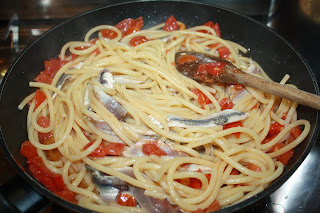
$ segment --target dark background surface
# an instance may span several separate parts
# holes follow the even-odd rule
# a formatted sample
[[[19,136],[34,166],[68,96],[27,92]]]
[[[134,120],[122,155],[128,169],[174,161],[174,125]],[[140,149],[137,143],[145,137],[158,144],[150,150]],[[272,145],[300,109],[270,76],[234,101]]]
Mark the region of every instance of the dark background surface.
[[[89,10],[117,2],[126,2],[124,1],[92,0],[70,0],[66,1],[60,0],[12,0],[3,2],[0,9],[0,67],[1,75],[3,75],[16,56],[29,44],[47,30],[69,18]],[[318,39],[320,36],[320,15],[319,4],[311,0],[257,0],[211,0],[203,0],[198,2],[210,3],[231,9],[246,15],[272,28],[290,42],[309,64],[319,83],[320,76],[320,56],[319,52],[320,46]],[[252,207],[251,212],[319,212],[320,206],[318,199],[320,192],[320,170],[319,166],[320,154],[320,145],[319,138],[315,145],[306,159],[290,179],[280,188],[275,192]],[[0,186],[16,175],[16,173],[5,158],[0,149]],[[60,212],[66,210],[56,205],[50,205],[44,212]],[[9,26],[15,31],[13,27],[18,26],[18,42],[12,32],[5,36]],[[18,20],[12,21],[10,26],[9,22],[16,13]]]

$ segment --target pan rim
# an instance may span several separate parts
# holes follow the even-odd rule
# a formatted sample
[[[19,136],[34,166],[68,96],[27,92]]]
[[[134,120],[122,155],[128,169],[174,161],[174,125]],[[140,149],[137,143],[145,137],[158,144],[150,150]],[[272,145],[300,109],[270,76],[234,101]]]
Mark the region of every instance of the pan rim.
[[[302,54],[301,54],[284,38],[270,28],[257,21],[238,12],[218,6],[210,4],[200,3],[195,1],[175,0],[176,1],[168,0],[161,1],[149,0],[144,0],[142,1],[131,1],[112,4],[90,10],[75,16],[55,26],[43,34],[33,42],[26,47],[9,67],[8,70],[1,83],[0,90],[0,105],[2,101],[2,93],[8,77],[18,62],[29,49],[48,34],[67,23],[86,15],[106,8],[131,4],[143,4],[147,2],[155,2],[159,3],[178,2],[202,5],[227,11],[243,17],[249,20],[270,31],[288,45],[301,60],[308,71],[309,74],[313,81],[315,91],[319,96],[319,86],[315,79],[315,76],[310,66],[306,61]],[[252,205],[252,204],[257,202],[273,192],[284,184],[292,175],[305,159],[309,153],[317,139],[320,128],[319,124],[320,120],[319,115],[319,111],[317,111],[317,116],[313,134],[305,150],[297,162],[284,174],[273,182],[277,182],[277,184],[270,185],[267,189],[248,199],[244,202],[239,203],[229,207],[226,207],[217,212],[226,212],[243,210],[244,208]],[[43,185],[36,181],[27,173],[22,170],[10,152],[3,138],[2,127],[0,127],[0,134],[1,146],[10,163],[22,178],[32,186],[38,192],[51,200],[68,208],[83,212],[92,212],[90,210],[68,202],[55,195],[46,189]]]

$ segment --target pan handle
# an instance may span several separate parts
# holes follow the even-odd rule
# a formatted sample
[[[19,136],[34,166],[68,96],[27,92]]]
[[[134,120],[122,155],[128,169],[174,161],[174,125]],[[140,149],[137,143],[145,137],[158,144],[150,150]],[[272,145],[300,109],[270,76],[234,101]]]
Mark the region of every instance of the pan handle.
[[[19,212],[23,213],[36,212],[40,212],[49,206],[52,203],[48,199],[44,197],[34,190],[26,181],[22,180],[22,178],[17,175],[0,187],[0,211],[3,212],[14,213]]]

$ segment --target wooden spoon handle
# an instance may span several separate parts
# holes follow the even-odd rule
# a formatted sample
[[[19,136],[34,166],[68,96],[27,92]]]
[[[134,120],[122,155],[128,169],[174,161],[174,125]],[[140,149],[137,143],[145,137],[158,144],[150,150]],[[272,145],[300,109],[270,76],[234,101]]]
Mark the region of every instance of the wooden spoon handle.
[[[299,104],[307,106],[315,109],[320,110],[320,96],[304,91],[284,85],[274,82],[240,71],[235,73],[232,71],[228,72],[227,70],[228,74],[221,77],[224,82],[236,82],[237,84],[241,84],[247,86],[278,96],[295,102]]]

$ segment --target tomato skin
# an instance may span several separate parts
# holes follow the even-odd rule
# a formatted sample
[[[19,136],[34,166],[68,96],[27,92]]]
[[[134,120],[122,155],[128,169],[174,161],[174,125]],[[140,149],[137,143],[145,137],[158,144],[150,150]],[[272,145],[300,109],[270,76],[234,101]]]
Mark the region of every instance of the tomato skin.
[[[55,194],[63,199],[64,199],[70,202],[75,203],[76,203],[76,199],[74,193],[71,191],[66,189],[66,190],[59,191],[55,191],[54,194]]]
[[[73,193],[74,192],[69,191],[63,180],[62,175],[51,172],[45,165],[41,157],[38,156],[36,148],[32,145],[30,141],[27,141],[23,143],[21,147],[20,152],[23,156],[27,158],[27,162],[29,170],[34,177],[49,190],[57,195],[62,198],[75,203],[76,201],[75,197]]]
[[[45,83],[47,84],[51,84],[53,79],[49,76],[43,71],[44,72],[40,72],[40,74],[35,78],[33,79],[37,82]]]
[[[220,100],[219,103],[220,106],[222,111],[226,109],[232,109],[233,107],[233,102],[231,101],[227,98],[224,98]]]
[[[260,143],[263,144],[268,143],[269,142],[277,136],[275,135],[267,135],[267,137]]]
[[[210,104],[211,102],[211,101],[201,90],[197,89],[192,89],[192,92],[198,96],[198,103],[202,105]]]
[[[49,59],[44,62],[45,64],[45,71],[41,72],[34,80],[37,82],[45,83],[50,84],[51,84],[52,80],[56,74],[63,65],[67,63],[67,61],[64,61],[56,59]]]
[[[233,168],[230,174],[231,175],[239,175],[240,173],[237,169]]]
[[[133,21],[133,23],[130,27],[127,32],[127,35],[133,33],[137,32],[141,30],[144,24],[143,18],[141,16],[139,17]]]
[[[117,37],[118,35],[115,31],[108,29],[104,29],[100,31],[102,36],[109,39],[113,39]]]
[[[276,158],[279,161],[283,163],[283,165],[286,165],[293,155],[295,150],[291,149],[289,150]],[[281,148],[285,147],[285,144],[283,143],[279,143],[275,145],[274,145],[272,149],[271,148],[270,152],[274,152],[281,149]]]
[[[299,137],[302,132],[302,131],[299,126],[297,126],[290,130],[290,133],[293,134],[293,135],[295,138]]]
[[[118,156],[121,155],[124,149],[125,145],[120,143],[110,143],[105,146],[105,150],[104,151],[106,155]]]
[[[50,124],[50,119],[48,117],[44,116],[40,116],[39,118],[38,116],[37,122],[40,127],[47,128]],[[43,141],[49,138],[52,137],[53,133],[51,130],[50,132],[46,133],[44,133],[38,132],[39,141],[41,142],[45,142]]]
[[[227,129],[235,127],[243,127],[243,125],[242,121],[236,121],[238,122],[229,123],[223,126],[224,131],[226,129]],[[242,133],[238,132],[236,133],[232,133],[238,138],[240,138],[240,134]]]
[[[217,47],[220,43],[217,43],[209,45],[206,47],[213,49]]]
[[[177,21],[174,16],[171,16],[166,20],[165,25],[163,28],[163,31],[168,31],[166,32],[174,31],[179,29],[179,25],[178,25]]]
[[[92,157],[104,157],[108,155],[117,156],[121,155],[124,149],[125,145],[120,143],[110,143],[106,145],[105,146],[104,142],[100,142],[102,143],[94,150],[89,154]],[[85,146],[84,146],[83,150],[84,150],[91,146],[95,141],[91,141]]]
[[[121,31],[122,37],[123,37],[130,34],[135,32],[140,31],[144,24],[143,18],[141,16],[136,19],[128,18],[123,20],[114,26],[116,27]],[[101,35],[106,38],[111,39],[113,39],[117,37],[118,35],[115,31],[108,29],[102,29],[104,30],[100,30]]]
[[[197,72],[197,75],[203,75],[208,73],[216,77],[220,75],[220,74],[223,70],[226,64],[227,63],[219,62],[216,62],[212,63],[208,63],[199,65]]]
[[[210,173],[206,173],[208,174],[205,174],[205,175],[207,179],[209,184],[211,178],[211,174]]]
[[[182,178],[180,179],[175,179],[175,181],[183,185],[188,186],[190,185],[190,178]]]
[[[261,171],[260,167],[256,166],[258,165],[253,164],[249,163],[251,164],[248,164],[248,169],[256,172]]]
[[[52,172],[47,168],[43,162],[41,157],[37,156],[38,157],[28,158],[27,164],[28,162],[28,167],[33,176],[38,180],[47,188],[52,192],[66,189],[66,185],[64,183],[61,175],[60,174],[56,174]]]
[[[268,135],[273,136],[273,135],[277,135],[283,130],[284,126],[276,122],[272,124],[271,123]]]
[[[117,202],[119,205],[126,206],[134,206],[132,207],[136,206],[136,200],[132,195],[125,193],[119,193],[117,197]]]
[[[215,33],[216,31],[216,36],[219,37],[221,37],[220,28],[218,23],[213,23],[213,21],[209,21],[205,23],[204,26],[207,26],[213,29],[214,29]],[[199,32],[205,33],[209,33],[209,31],[203,30],[199,30]]]
[[[143,26],[144,22],[142,17],[141,16],[136,19],[128,18],[123,20],[114,26],[116,27],[122,32],[122,36],[125,36],[135,32],[140,31]]]
[[[148,155],[152,154],[156,155],[160,157],[161,156],[165,156],[168,154],[160,148],[159,148],[157,144],[153,142],[152,142],[150,143],[143,144],[142,149],[143,153]]]
[[[178,61],[178,65],[180,65],[186,63],[192,62],[197,60],[197,57],[193,55],[191,55],[185,54],[187,55],[183,55],[179,57]]]
[[[134,47],[138,45],[146,42],[150,40],[148,39],[144,36],[137,36],[133,38],[132,38],[129,43],[129,45]]]
[[[35,93],[35,98],[34,96],[35,104],[35,109],[39,107],[46,98],[46,96],[44,92],[38,89],[37,89]]]
[[[220,47],[222,48],[218,48],[217,51],[219,52],[220,58],[226,59],[229,58],[229,57],[231,53],[228,48],[224,47]]]
[[[63,65],[62,61],[61,61],[57,59],[49,59],[49,61],[45,61],[45,70],[46,74],[52,78],[55,76],[55,75],[59,70],[62,66]]]
[[[294,153],[294,151],[295,150],[291,149],[289,150],[281,155],[280,155],[278,160],[284,164],[282,165],[287,165],[288,161],[290,160]]]
[[[37,150],[32,144],[30,141],[25,141],[21,146],[20,150],[20,154],[25,157],[28,158],[30,158],[38,156],[37,151]]]
[[[190,178],[190,182],[189,187],[196,189],[201,189],[202,185],[202,183],[199,179],[195,178]]]
[[[202,183],[199,179],[195,178],[183,178],[179,179],[175,179],[175,181],[183,185],[196,189],[201,189],[202,185]],[[211,174],[206,174],[206,176],[208,180],[209,181],[211,177]],[[209,176],[209,180],[208,178]]]

